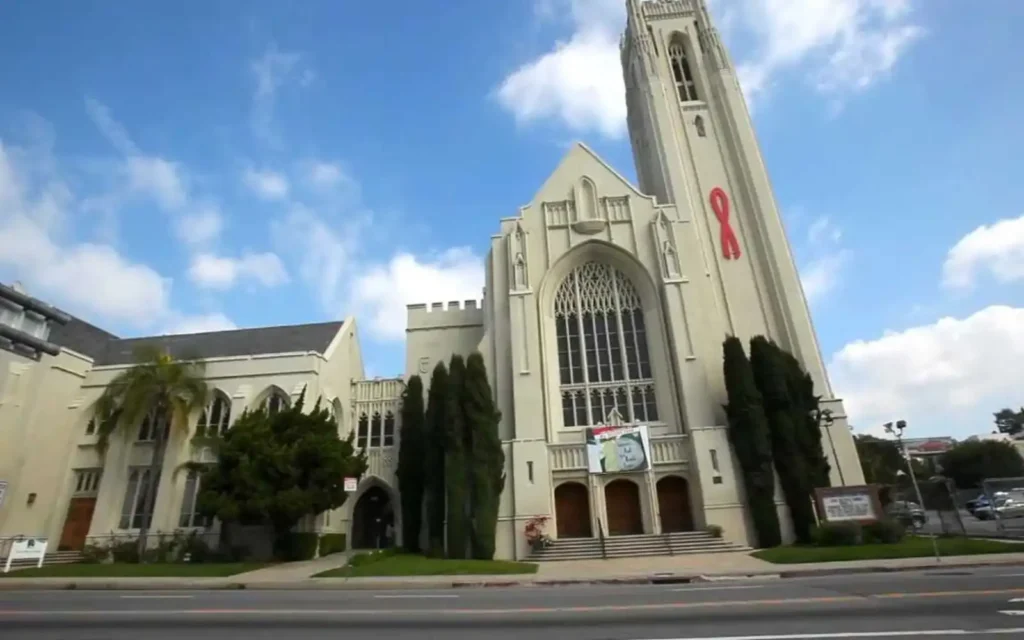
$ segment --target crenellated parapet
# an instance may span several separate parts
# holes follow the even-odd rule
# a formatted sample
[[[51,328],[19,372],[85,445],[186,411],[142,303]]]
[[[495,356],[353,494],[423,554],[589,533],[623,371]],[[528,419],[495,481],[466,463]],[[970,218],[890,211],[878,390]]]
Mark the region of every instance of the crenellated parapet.
[[[408,317],[407,322],[407,331],[482,326],[484,322],[484,315],[482,307],[477,299],[463,301],[449,301],[446,306],[444,302],[436,302],[428,304],[415,304],[407,306]]]

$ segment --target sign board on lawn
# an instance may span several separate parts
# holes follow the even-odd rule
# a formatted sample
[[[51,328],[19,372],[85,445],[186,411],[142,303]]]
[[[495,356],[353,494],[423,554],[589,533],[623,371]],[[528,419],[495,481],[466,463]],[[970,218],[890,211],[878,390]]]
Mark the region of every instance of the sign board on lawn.
[[[814,490],[820,519],[829,522],[858,522],[864,524],[877,521],[883,516],[883,512],[878,495],[878,487],[874,485],[849,486],[820,488]]]
[[[353,493],[357,491],[358,485],[358,479],[351,477],[345,477],[344,480],[344,491],[347,493]]]
[[[9,572],[12,562],[16,560],[37,560],[37,568],[42,566],[48,544],[47,538],[30,538],[29,539],[19,540],[12,543],[4,570],[5,573]]]

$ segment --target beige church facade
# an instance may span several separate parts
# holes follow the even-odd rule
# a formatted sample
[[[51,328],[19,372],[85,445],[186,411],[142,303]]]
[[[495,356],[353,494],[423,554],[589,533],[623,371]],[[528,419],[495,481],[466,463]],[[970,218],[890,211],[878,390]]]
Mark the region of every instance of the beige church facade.
[[[739,469],[727,437],[721,346],[725,336],[767,335],[800,358],[834,420],[822,428],[834,485],[861,485],[863,477],[842,403],[830,386],[791,252],[735,72],[702,0],[630,2],[622,50],[629,129],[639,184],[634,186],[584,145],[574,144],[529,203],[501,222],[490,242],[482,300],[415,304],[408,307],[406,371],[404,378],[365,380],[354,318],[332,323],[122,341],[76,320],[51,319],[49,341],[54,355],[11,355],[0,370],[0,481],[7,484],[0,510],[0,536],[38,535],[70,548],[89,538],[136,530],[144,517],[158,530],[206,528],[194,514],[195,477],[182,469],[185,461],[213,461],[189,434],[178,434],[167,455],[154,514],[135,513],[151,450],[144,427],[100,458],[90,426],[90,407],[110,379],[129,365],[133,342],[159,342],[173,351],[203,354],[217,399],[194,419],[193,429],[225,429],[247,407],[291,404],[303,388],[333,408],[343,436],[354,430],[370,457],[370,470],[342,508],[307,520],[303,528],[347,534],[354,547],[382,544],[380,521],[400,525],[395,467],[400,440],[399,401],[407,377],[419,373],[427,384],[435,363],[477,350],[483,353],[498,406],[507,477],[498,522],[498,557],[519,559],[530,555],[523,528],[533,517],[548,517],[547,533],[558,539],[653,534],[721,527],[725,538],[741,545],[753,544]],[[588,468],[586,429],[623,425],[646,426],[649,464],[638,472],[592,473]]]

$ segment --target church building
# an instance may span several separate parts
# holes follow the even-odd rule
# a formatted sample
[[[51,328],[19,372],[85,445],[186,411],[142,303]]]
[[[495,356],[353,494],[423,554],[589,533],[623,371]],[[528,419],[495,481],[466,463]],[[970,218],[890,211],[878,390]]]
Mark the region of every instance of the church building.
[[[408,307],[406,370],[403,378],[365,380],[354,317],[323,324],[123,340],[62,314],[38,315],[41,303],[21,294],[24,317],[50,318],[53,330],[36,332],[37,356],[0,352],[0,423],[5,429],[0,464],[0,537],[18,534],[48,536],[56,547],[74,549],[103,536],[134,531],[146,520],[157,531],[210,528],[193,512],[198,479],[185,462],[211,462],[210,453],[187,435],[174,436],[161,476],[147,477],[152,437],[141,424],[137,440],[114,444],[104,457],[97,452],[90,408],[112,377],[129,365],[132,344],[159,343],[175,353],[200,353],[206,363],[215,401],[195,418],[194,429],[223,431],[246,407],[287,407],[304,389],[333,408],[343,438],[355,429],[357,443],[369,453],[370,469],[341,508],[303,523],[308,530],[345,533],[356,549],[381,545],[381,522],[401,531],[395,468],[401,436],[400,397],[409,376],[419,374],[428,385],[432,368],[455,354],[483,353],[498,407],[507,471],[497,530],[497,557],[523,559],[531,554],[523,529],[535,517],[547,518],[547,533],[558,541],[638,540],[719,527],[725,542],[739,549],[754,543],[739,467],[727,436],[721,342],[728,336],[767,336],[799,358],[833,419],[821,426],[833,487],[864,482],[842,401],[833,394],[787,238],[734,67],[703,0],[627,0],[628,18],[620,49],[630,136],[639,184],[632,184],[583,144],[574,144],[529,203],[499,223],[488,252],[482,300],[425,302]],[[144,513],[139,486],[156,481],[160,490],[152,513]],[[781,491],[776,500],[781,515],[787,515]]]

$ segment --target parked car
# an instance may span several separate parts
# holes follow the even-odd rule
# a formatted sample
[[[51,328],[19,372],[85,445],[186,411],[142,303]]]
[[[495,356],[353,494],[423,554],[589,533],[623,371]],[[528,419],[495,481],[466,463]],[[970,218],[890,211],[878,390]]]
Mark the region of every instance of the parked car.
[[[1000,519],[1011,519],[1024,517],[1024,500],[1003,496],[994,498],[991,505],[987,503],[982,506],[977,506],[974,514],[977,518],[982,520]]]
[[[927,521],[927,517],[926,513],[919,504],[909,501],[894,501],[888,505],[886,512],[888,516],[906,525],[915,529],[921,529]]]

